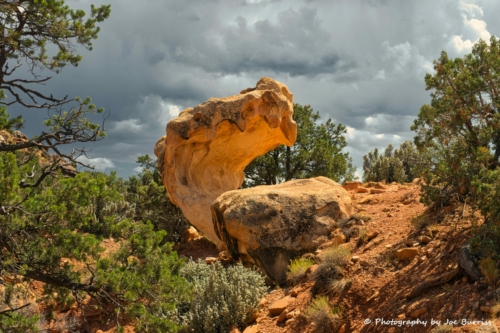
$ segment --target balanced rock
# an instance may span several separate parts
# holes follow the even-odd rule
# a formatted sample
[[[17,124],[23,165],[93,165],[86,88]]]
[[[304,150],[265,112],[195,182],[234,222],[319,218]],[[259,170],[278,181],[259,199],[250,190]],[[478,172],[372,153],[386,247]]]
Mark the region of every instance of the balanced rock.
[[[186,109],[167,124],[166,135],[157,142],[155,150],[162,176],[163,183],[171,201],[181,209],[187,220],[209,239],[220,247],[221,243],[214,231],[210,209],[212,202],[222,193],[239,188],[244,180],[244,168],[258,156],[262,155],[282,144],[290,146],[296,141],[297,125],[292,119],[293,109],[293,96],[285,85],[270,78],[261,78],[255,88],[246,89],[238,95],[222,98],[213,98],[193,108]]]
[[[328,236],[337,220],[350,216],[352,205],[350,195],[341,185],[325,177],[319,177],[310,179],[294,180],[276,185],[258,187],[226,192],[214,201],[212,208],[214,227],[218,235],[227,245],[230,254],[234,260],[241,259],[244,264],[255,265],[268,275],[271,279],[279,283],[285,283],[287,267],[291,259],[309,252],[313,253],[319,244],[315,240],[322,236]]]

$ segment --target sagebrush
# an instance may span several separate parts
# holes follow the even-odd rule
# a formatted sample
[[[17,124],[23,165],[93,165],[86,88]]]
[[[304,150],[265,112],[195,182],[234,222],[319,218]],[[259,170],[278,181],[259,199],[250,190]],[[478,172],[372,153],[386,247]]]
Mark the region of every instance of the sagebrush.
[[[228,327],[234,325],[242,328],[247,318],[255,312],[260,301],[267,291],[263,276],[255,270],[245,268],[240,264],[225,269],[220,262],[216,262],[212,265],[208,265],[201,261],[197,262],[190,261],[181,271],[181,275],[195,284],[190,303],[185,305],[184,311],[180,314],[183,326],[187,332],[225,333]]]

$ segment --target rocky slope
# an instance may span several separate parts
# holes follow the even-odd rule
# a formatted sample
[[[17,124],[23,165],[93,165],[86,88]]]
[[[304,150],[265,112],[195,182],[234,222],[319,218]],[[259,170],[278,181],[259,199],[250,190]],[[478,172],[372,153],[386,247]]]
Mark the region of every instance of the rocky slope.
[[[494,303],[493,288],[469,278],[462,272],[455,274],[458,249],[470,238],[472,223],[482,223],[480,215],[472,211],[466,206],[450,207],[446,214],[437,216],[434,212],[420,218],[425,208],[419,201],[420,186],[416,184],[394,185],[371,184],[363,188],[356,184],[347,186],[355,207],[354,215],[368,217],[364,219],[354,219],[343,227],[345,232],[349,229],[363,229],[364,241],[360,241],[358,236],[354,236],[344,245],[352,249],[350,261],[346,269],[346,274],[353,284],[343,296],[330,296],[330,305],[340,305],[344,310],[341,332],[430,332],[439,320],[441,324],[455,320],[453,332],[496,332],[495,321],[490,321],[490,309]],[[258,332],[266,333],[283,332],[312,333],[321,330],[309,322],[303,315],[312,298],[311,290],[314,284],[311,273],[316,266],[296,285],[275,289],[262,300],[259,313],[251,321],[245,333]],[[447,274],[453,276],[450,280],[423,290],[420,295],[409,297],[417,285]]]

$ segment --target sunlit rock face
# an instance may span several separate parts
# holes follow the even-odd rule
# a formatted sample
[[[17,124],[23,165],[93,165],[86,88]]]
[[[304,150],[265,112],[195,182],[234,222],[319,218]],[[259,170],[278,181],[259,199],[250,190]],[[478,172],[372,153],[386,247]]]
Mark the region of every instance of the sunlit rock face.
[[[295,142],[297,131],[296,123],[292,120],[293,110],[293,96],[285,85],[272,79],[264,77],[257,84],[255,88],[246,89],[237,95],[221,98],[213,98],[193,108],[188,108],[167,124],[166,133],[156,144],[155,151],[162,173],[163,183],[172,202],[181,208],[185,217],[210,240],[221,247],[221,241],[214,230],[210,206],[217,197],[223,193],[240,187],[244,179],[244,169],[252,160],[282,144],[290,146]]]
[[[229,253],[233,259],[240,260],[249,266],[257,265],[272,280],[281,284],[285,283],[287,270],[290,260],[307,252],[314,252],[318,246],[317,239],[328,237],[339,220],[350,216],[352,209],[352,203],[349,193],[340,185],[332,180],[325,177],[318,177],[309,179],[294,180],[276,185],[263,186],[226,192],[217,198],[212,207],[213,218],[216,231],[219,236],[227,245]]]

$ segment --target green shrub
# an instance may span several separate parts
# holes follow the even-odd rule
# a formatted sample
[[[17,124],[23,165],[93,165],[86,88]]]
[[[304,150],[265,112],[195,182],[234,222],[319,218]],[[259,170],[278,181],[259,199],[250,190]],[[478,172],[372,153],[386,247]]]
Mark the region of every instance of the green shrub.
[[[494,260],[490,257],[489,257],[479,261],[479,267],[487,282],[494,287],[496,286],[496,282],[498,278],[499,275],[499,271]]]
[[[327,291],[328,285],[333,280],[341,280],[344,276],[344,270],[342,267],[346,265],[349,261],[350,251],[348,248],[341,246],[336,246],[328,249],[321,253],[320,256],[321,262],[313,274],[315,281],[312,291],[313,295]]]
[[[308,269],[313,265],[314,265],[314,260],[313,260],[309,258],[301,258],[293,260],[292,261],[288,267],[287,280],[292,284],[294,284],[298,282],[305,274]]]
[[[332,333],[339,329],[341,325],[342,320],[343,308],[336,306],[330,307],[327,296],[322,296],[314,299],[306,310],[304,314],[307,319],[316,325],[315,332],[322,333]]]
[[[182,322],[188,332],[225,333],[228,327],[235,325],[242,328],[247,318],[256,311],[258,304],[267,291],[263,278],[257,271],[245,268],[240,264],[225,269],[218,261],[211,266],[200,261],[196,263],[191,261],[182,269],[181,274],[189,281],[195,284],[190,304],[186,304],[186,308],[181,315]]]
[[[358,233],[358,238],[357,245],[358,247],[362,245],[368,241],[368,234],[367,230],[363,228],[359,228]]]

